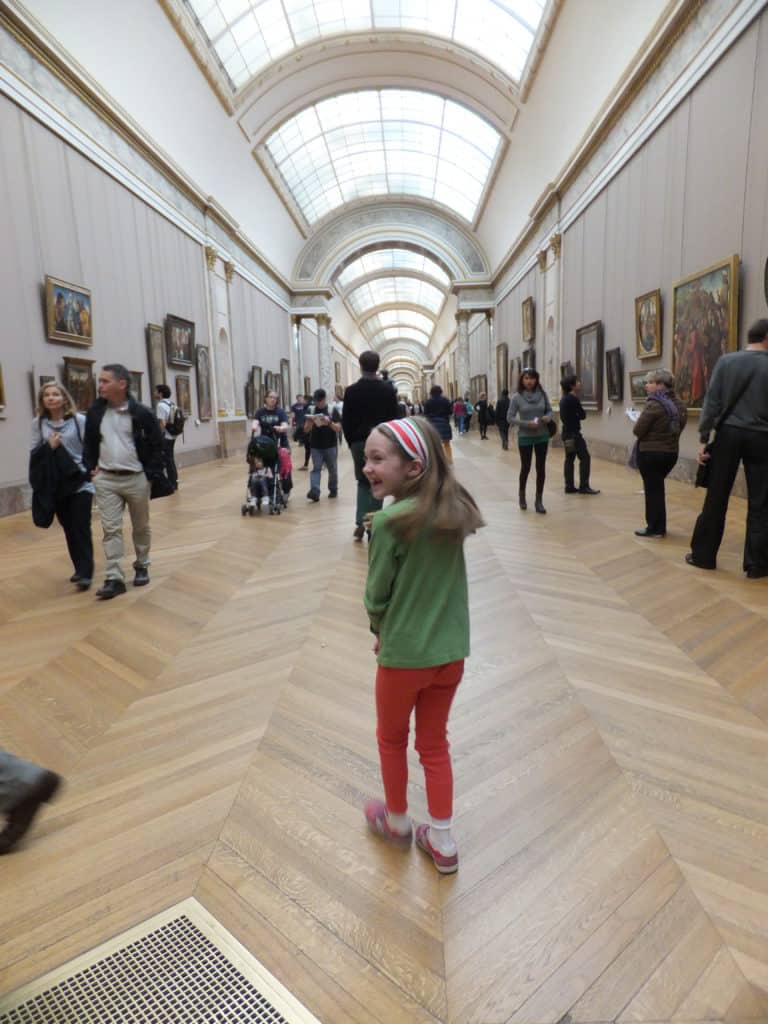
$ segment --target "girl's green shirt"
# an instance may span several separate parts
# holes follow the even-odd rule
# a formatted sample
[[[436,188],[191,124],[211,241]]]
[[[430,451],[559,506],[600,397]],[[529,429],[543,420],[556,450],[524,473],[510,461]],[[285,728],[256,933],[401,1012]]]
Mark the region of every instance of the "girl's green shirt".
[[[405,499],[377,512],[373,517],[365,601],[372,632],[379,636],[378,664],[386,667],[419,668],[435,666],[466,658],[469,653],[469,617],[467,576],[462,543],[454,540],[440,540],[428,529],[414,541],[406,543],[398,539],[392,527],[392,521],[413,499]]]

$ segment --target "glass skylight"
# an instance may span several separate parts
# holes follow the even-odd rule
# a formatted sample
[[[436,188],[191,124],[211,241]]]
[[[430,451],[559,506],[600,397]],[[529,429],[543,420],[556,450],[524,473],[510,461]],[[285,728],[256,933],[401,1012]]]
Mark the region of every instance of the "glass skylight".
[[[401,330],[403,325],[410,326],[422,331],[430,337],[435,327],[433,320],[423,314],[410,310],[393,310],[384,310],[367,319],[362,326],[365,330],[374,334],[387,327],[398,326]]]
[[[269,136],[266,146],[295,202],[310,225],[334,208],[358,198],[379,195],[413,195],[439,202],[470,222],[474,217],[500,144],[500,135],[489,123],[465,107],[434,94],[410,90],[388,89],[346,93],[320,102],[301,111]]]
[[[403,304],[420,306],[436,314],[443,304],[445,293],[436,287],[416,278],[387,277],[375,279],[351,291],[346,299],[356,316],[360,316],[368,309],[382,305],[396,305]]]
[[[387,249],[373,251],[362,256],[350,263],[338,277],[338,283],[343,289],[359,278],[377,272],[404,269],[428,276],[447,288],[450,283],[450,278],[438,263],[425,255],[405,249]]]
[[[546,0],[186,0],[235,87],[239,88],[269,64],[302,45],[322,37],[377,29],[416,32],[451,40],[477,53],[498,67],[512,79],[519,80],[539,26]]]
[[[415,328],[402,326],[396,327],[386,328],[378,332],[370,338],[371,343],[382,344],[394,340],[402,340],[413,341],[425,346],[429,346],[429,335]]]

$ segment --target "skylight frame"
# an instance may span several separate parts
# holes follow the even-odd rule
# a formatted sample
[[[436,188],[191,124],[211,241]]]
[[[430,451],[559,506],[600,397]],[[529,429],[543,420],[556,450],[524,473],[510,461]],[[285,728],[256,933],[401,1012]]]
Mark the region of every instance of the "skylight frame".
[[[388,308],[374,313],[366,317],[364,314],[358,319],[362,329],[370,338],[387,327],[398,326],[413,327],[417,329],[422,329],[430,339],[437,323],[437,317],[409,309]]]
[[[384,276],[371,279],[347,292],[344,299],[356,317],[362,318],[368,309],[372,310],[382,306],[402,306],[419,307],[429,311],[434,316],[438,316],[446,297],[446,291],[421,278],[411,277]]]
[[[409,33],[443,39],[472,52],[496,68],[513,82],[520,82],[543,21],[548,0],[420,0],[418,9],[412,0],[339,0],[330,8],[326,0],[318,15],[318,0],[183,0],[236,92],[268,67],[301,47],[329,37],[355,33],[388,32]],[[336,17],[322,16],[323,9],[336,11]]]
[[[427,254],[400,247],[371,250],[355,258],[336,276],[336,285],[345,291],[354,287],[356,281],[377,273],[404,271],[417,274],[442,287],[449,288],[451,283],[451,277],[436,260]]]

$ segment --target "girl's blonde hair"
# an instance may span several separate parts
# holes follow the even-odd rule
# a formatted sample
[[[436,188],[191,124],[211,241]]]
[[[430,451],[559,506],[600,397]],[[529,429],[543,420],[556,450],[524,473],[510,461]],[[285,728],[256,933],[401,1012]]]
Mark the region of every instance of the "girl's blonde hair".
[[[408,421],[422,434],[428,453],[427,465],[419,476],[406,482],[401,496],[415,499],[413,504],[390,521],[398,537],[408,542],[413,540],[427,527],[441,538],[460,541],[486,524],[472,496],[457,480],[446,458],[440,437],[429,421],[421,417],[409,417]],[[384,423],[374,428],[387,438],[403,462],[413,461],[398,441],[392,429]]]
[[[67,418],[76,415],[77,411],[76,405],[71,395],[65,387],[57,381],[51,380],[41,385],[38,391],[36,412],[39,418],[49,418],[49,415],[43,404],[44,393],[48,388],[55,387],[59,390],[64,399],[64,403],[62,412],[63,418]]]

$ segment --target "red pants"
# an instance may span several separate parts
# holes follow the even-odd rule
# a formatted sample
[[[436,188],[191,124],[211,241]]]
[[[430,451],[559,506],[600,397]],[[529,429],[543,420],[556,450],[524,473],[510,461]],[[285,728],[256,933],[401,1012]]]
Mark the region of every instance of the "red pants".
[[[452,700],[463,674],[464,660],[438,666],[416,669],[403,669],[378,666],[376,681],[377,736],[386,804],[391,813],[402,814],[407,811],[407,789],[408,775],[407,752],[411,711],[415,708],[415,746],[424,770],[429,813],[433,818],[443,820],[451,818],[453,801],[453,779],[447,734],[447,722]]]

